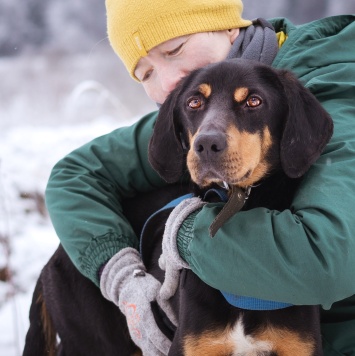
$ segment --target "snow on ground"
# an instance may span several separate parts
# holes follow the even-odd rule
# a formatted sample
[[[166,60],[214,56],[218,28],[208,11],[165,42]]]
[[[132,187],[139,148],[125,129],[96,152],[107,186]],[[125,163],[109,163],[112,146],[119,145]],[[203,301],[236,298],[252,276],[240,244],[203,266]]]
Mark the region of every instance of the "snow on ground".
[[[1,198],[0,213],[0,236],[8,238],[10,251],[9,261],[6,260],[6,250],[3,242],[0,246],[0,268],[8,263],[13,274],[12,283],[0,282],[0,356],[17,356],[21,354],[25,336],[28,326],[28,312],[35,283],[40,271],[58,245],[58,240],[42,204],[43,193],[52,167],[58,160],[73,149],[95,137],[108,132],[119,126],[114,119],[99,119],[91,124],[70,125],[59,127],[37,127],[25,126],[8,128],[0,133],[0,194]]]
[[[20,75],[13,71],[14,79],[9,78],[9,63],[0,63],[0,77],[8,79],[7,87],[0,85],[0,356],[21,356],[28,325],[28,314],[35,282],[41,270],[59,243],[43,204],[43,194],[52,167],[61,158],[72,150],[96,137],[111,131],[115,128],[133,123],[135,119],[123,121],[124,107],[100,81],[92,79],[90,75],[80,77],[60,94],[50,91],[50,82],[46,90],[36,87],[37,78],[49,77],[53,72],[46,69],[45,64],[36,69],[36,75],[32,75],[31,83],[25,82],[28,88],[25,93],[23,84],[16,89],[15,84],[20,82]],[[82,113],[96,113],[87,120],[82,116],[76,121],[72,114],[78,110]],[[12,277],[9,283],[3,275],[4,267],[9,267]],[[57,76],[72,78],[67,71],[61,74],[53,73]],[[39,62],[35,60],[32,64],[38,67]],[[121,113],[118,117],[113,118],[115,112]],[[74,71],[78,72],[80,68],[76,67]],[[72,70],[68,63],[68,71]],[[11,88],[12,80],[15,87]]]

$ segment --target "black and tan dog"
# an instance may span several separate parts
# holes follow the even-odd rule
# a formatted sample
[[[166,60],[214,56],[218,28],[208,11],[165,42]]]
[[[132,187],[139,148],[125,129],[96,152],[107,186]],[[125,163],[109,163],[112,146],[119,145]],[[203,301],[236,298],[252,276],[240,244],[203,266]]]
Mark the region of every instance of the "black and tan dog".
[[[232,60],[209,66],[192,73],[181,82],[161,107],[149,148],[149,157],[152,164],[162,177],[170,183],[175,183],[188,170],[200,193],[212,186],[217,185],[248,190],[252,187],[243,208],[265,207],[282,211],[288,208],[301,177],[317,159],[331,136],[333,127],[331,119],[310,92],[288,71],[277,71],[261,64],[237,60]],[[189,270],[182,270],[179,289],[171,301],[179,320],[179,327],[175,330],[157,307],[153,305],[158,325],[173,342],[169,355],[207,356],[254,355],[322,355],[319,312],[318,306],[296,306],[270,311],[243,310],[230,305],[220,292],[208,286]],[[30,313],[31,324],[27,335],[24,355],[48,355],[49,350],[60,355],[133,355],[138,351],[129,339],[124,319],[117,307],[102,298],[99,289],[77,272],[61,247],[41,273],[34,295]],[[162,211],[151,219],[142,235],[142,256],[149,272],[162,281],[164,276],[157,263],[161,250],[161,241],[165,222],[171,210]],[[138,234],[147,216],[147,207],[154,209],[187,190],[180,184],[167,187],[164,192],[139,197],[125,203],[126,211]],[[61,339],[60,345],[55,348],[56,334]]]

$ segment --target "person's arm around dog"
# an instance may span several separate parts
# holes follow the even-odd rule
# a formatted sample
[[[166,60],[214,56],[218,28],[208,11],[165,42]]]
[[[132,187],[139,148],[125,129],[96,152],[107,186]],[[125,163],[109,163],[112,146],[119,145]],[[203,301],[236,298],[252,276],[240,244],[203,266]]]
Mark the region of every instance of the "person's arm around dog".
[[[179,231],[178,244],[183,257],[200,278],[216,288],[238,294],[250,295],[271,300],[281,299],[294,304],[322,304],[327,307],[338,300],[355,294],[354,280],[351,275],[355,262],[354,221],[351,212],[355,210],[355,198],[349,193],[355,191],[352,159],[355,145],[353,132],[355,72],[355,61],[351,47],[355,32],[353,16],[345,16],[315,23],[298,29],[286,21],[278,20],[273,22],[276,29],[285,31],[288,38],[273,62],[273,66],[291,68],[322,102],[333,118],[335,125],[335,135],[325,154],[322,164],[310,172],[295,199],[292,212],[282,213],[259,210],[242,213],[231,219],[226,230],[212,240],[205,234],[218,211],[214,206],[206,206],[201,210],[189,215]],[[56,231],[64,247],[79,270],[99,286],[99,270],[124,248],[138,248],[138,240],[122,213],[121,200],[140,191],[148,191],[165,184],[148,164],[147,149],[156,115],[152,113],[130,128],[123,128],[95,140],[68,155],[54,167],[46,192],[46,202]],[[161,104],[181,77],[193,69],[225,58],[228,54],[237,57],[248,51],[252,55],[259,54],[254,46],[241,46],[234,52],[238,31],[228,31],[250,25],[241,18],[241,1],[208,1],[203,3],[213,10],[213,16],[207,18],[208,11],[198,2],[191,0],[190,15],[195,14],[199,20],[181,15],[186,9],[174,9],[169,2],[165,7],[158,1],[123,2],[107,0],[108,19],[111,24],[110,40],[132,76],[139,79],[152,99]],[[126,41],[114,24],[123,24],[131,36],[130,41]],[[163,21],[159,26],[144,26],[143,18]],[[266,40],[266,30],[261,26],[252,34]],[[183,22],[174,27],[173,14]],[[130,17],[125,23],[119,20],[119,14]],[[117,293],[107,297],[117,304]],[[327,318],[330,322],[334,320],[331,308]],[[165,12],[158,16],[157,3]],[[329,332],[330,338],[336,338],[336,333]],[[325,278],[331,283],[324,286]],[[111,272],[104,267],[105,275]],[[235,22],[228,22],[224,15]]]

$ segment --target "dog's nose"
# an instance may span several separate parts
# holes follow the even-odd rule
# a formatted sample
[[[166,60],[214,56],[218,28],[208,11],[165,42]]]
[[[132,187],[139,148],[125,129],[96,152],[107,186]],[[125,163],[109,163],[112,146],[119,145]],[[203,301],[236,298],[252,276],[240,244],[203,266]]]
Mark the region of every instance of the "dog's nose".
[[[220,132],[209,132],[205,133],[200,133],[195,140],[194,145],[194,149],[197,155],[198,155],[202,158],[212,158],[210,159],[216,158],[216,156],[220,154],[226,149],[227,145],[226,138],[224,134]]]

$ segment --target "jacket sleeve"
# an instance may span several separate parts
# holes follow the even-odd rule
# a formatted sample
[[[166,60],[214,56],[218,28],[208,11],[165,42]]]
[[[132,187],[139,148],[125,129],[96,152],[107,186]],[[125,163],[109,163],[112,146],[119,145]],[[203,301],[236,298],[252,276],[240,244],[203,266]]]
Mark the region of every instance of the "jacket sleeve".
[[[98,269],[123,247],[138,247],[138,240],[129,224],[123,215],[120,203],[121,199],[132,196],[137,192],[147,191],[164,184],[148,163],[147,154],[147,149],[156,115],[151,113],[132,126],[121,128],[94,140],[72,152],[56,164],[52,171],[46,190],[46,203],[54,227],[64,248],[80,272],[98,284]]]
[[[355,256],[355,91],[355,60],[353,52],[345,49],[340,56],[338,63],[322,68],[316,69],[301,79],[317,97],[333,118],[335,130],[332,138],[320,158],[306,174],[297,192],[290,210],[280,212],[259,208],[236,214],[222,227],[212,240],[208,235],[208,227],[220,210],[220,205],[208,204],[192,218],[184,221],[184,228],[179,231],[178,246],[183,258],[187,260],[194,272],[204,281],[217,289],[235,294],[291,303],[297,305],[322,305],[326,310],[335,302],[355,294],[355,280],[354,276]]]

